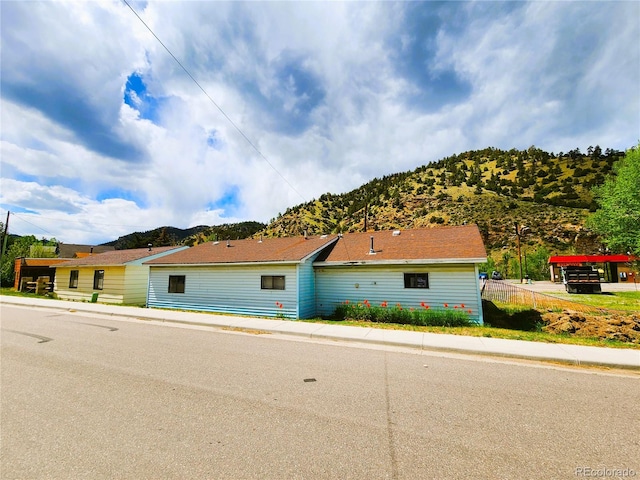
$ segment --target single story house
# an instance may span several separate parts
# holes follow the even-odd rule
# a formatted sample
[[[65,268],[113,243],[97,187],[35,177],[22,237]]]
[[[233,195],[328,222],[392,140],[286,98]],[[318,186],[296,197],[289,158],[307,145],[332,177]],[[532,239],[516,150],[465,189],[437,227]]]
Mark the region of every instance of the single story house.
[[[478,264],[486,262],[486,252],[477,225],[410,230],[382,231],[311,237],[253,239],[206,243],[160,258],[143,262],[150,267],[147,306],[155,307],[213,311],[226,313],[297,318],[309,318],[320,315],[329,317],[343,301],[397,304],[407,308],[419,308],[425,304],[435,308],[463,305],[475,322],[483,322],[478,271]]]
[[[147,305],[153,307],[172,308],[265,316],[283,316],[297,318],[308,318],[316,315],[315,296],[315,276],[312,262],[327,247],[338,240],[337,235],[329,236],[249,239],[203,243],[165,257],[144,262],[150,267],[148,298]]]
[[[14,268],[14,288],[17,290],[25,290],[28,284],[35,283],[39,277],[48,277],[50,282],[54,282],[56,270],[56,265],[70,260],[76,258],[87,256],[93,253],[101,253],[107,251],[112,251],[116,248],[109,246],[94,246],[88,245],[66,244],[59,243],[57,246],[50,247],[57,256],[57,258],[42,258],[20,257],[15,259]]]
[[[144,305],[147,297],[149,267],[142,264],[146,260],[157,258],[186,248],[187,247],[168,247],[146,248],[119,250],[114,250],[70,260],[56,265],[56,273],[54,285],[54,291],[58,298],[66,300],[87,301],[109,303],[119,303],[135,305]]]
[[[551,282],[563,282],[562,277],[561,268],[565,266],[590,266],[594,267],[600,272],[601,280],[605,282],[613,283],[622,282],[639,282],[640,278],[635,278],[639,273],[633,269],[633,262],[639,259],[629,255],[610,255],[578,255],[552,256],[549,258]]]
[[[345,234],[340,240],[324,251],[314,262],[316,285],[316,314],[323,316],[331,315],[337,306],[344,301],[361,302],[366,299],[372,305],[386,303],[390,305],[401,304],[403,308],[444,308],[445,304],[452,308],[464,305],[464,311],[471,311],[472,321],[483,323],[481,296],[478,265],[487,261],[487,254],[477,225],[463,225],[410,230],[383,231]]]

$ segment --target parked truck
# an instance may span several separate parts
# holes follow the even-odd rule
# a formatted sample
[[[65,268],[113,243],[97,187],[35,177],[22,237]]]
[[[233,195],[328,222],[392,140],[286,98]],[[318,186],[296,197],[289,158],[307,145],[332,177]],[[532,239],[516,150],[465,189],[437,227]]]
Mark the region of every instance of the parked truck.
[[[567,266],[561,268],[562,274],[563,282],[568,293],[601,293],[600,276],[599,272],[594,267],[588,266]]]

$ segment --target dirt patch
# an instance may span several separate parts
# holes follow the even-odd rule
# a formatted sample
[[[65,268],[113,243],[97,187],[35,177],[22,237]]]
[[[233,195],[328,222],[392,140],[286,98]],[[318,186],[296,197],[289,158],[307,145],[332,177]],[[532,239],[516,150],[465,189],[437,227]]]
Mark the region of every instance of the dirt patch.
[[[640,314],[613,314],[605,316],[591,315],[566,310],[560,313],[546,313],[542,314],[543,325],[542,330],[547,332],[569,334],[580,336],[598,338],[640,344]]]
[[[532,309],[524,310],[513,313],[508,313],[496,306],[493,302],[486,300],[482,300],[484,318],[485,324],[498,328],[502,328],[514,330],[529,331],[533,331],[537,330],[539,325],[543,323],[540,311]]]

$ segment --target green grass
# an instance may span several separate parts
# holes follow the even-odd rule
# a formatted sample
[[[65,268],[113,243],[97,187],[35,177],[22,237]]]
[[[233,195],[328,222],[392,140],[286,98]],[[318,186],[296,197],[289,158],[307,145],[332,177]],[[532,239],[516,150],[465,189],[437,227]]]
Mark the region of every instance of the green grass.
[[[441,327],[395,324],[362,321],[342,320],[328,320],[316,318],[307,320],[299,320],[305,322],[354,326],[370,328],[399,330],[449,334],[467,336],[533,341],[551,343],[620,348],[640,349],[640,345],[612,340],[605,340],[598,338],[572,336],[568,334],[557,334],[538,331],[527,331],[504,328],[498,328],[485,325],[480,326],[476,325],[460,327]],[[36,298],[52,298],[39,296],[32,293],[17,292],[11,288],[0,288],[0,295],[7,295]],[[516,306],[500,305],[500,310],[507,315],[511,315],[526,312],[522,307]],[[637,303],[640,299],[640,295],[636,292],[620,292],[615,294],[615,298],[626,298]],[[617,306],[610,308],[621,309]],[[582,295],[583,297],[592,295]]]
[[[617,348],[640,349],[640,345],[612,340],[606,340],[598,338],[572,336],[568,334],[557,334],[544,332],[512,330],[503,328],[497,328],[484,325],[480,326],[452,327],[437,327],[394,324],[388,324],[373,322],[346,320],[342,321],[338,320],[310,319],[312,320],[300,320],[306,322],[363,327],[368,328],[400,330],[478,337],[497,338],[563,344]]]
[[[554,292],[550,294],[556,297],[590,306],[609,310],[613,310],[629,312],[640,312],[640,291],[627,291],[623,292],[609,292],[602,294],[570,294],[562,292]]]
[[[52,293],[48,293],[44,295],[38,295],[32,292],[31,293],[27,292],[16,291],[15,289],[6,287],[2,287],[0,290],[0,295],[12,296],[32,298],[45,298],[49,299],[54,298]]]

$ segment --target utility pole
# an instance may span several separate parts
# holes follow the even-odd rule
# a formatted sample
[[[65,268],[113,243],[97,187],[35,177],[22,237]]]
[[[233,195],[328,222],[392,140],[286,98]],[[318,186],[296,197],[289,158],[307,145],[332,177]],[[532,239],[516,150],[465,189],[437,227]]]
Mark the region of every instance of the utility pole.
[[[7,216],[6,221],[4,227],[3,237],[1,250],[0,253],[0,265],[2,264],[2,260],[4,257],[5,252],[7,243],[8,235],[8,228],[10,215],[10,211],[7,211]]]
[[[521,253],[521,249],[520,234],[521,234],[518,223],[516,222],[513,224],[515,225],[515,229],[517,245],[517,251],[519,260],[520,274],[520,283],[522,283],[523,279],[522,258]]]
[[[520,274],[520,283],[523,283],[523,268],[522,264],[521,243],[521,236],[530,230],[529,227],[522,227],[516,222],[514,222],[515,228],[516,237],[517,245],[517,251],[519,260]]]
[[[364,209],[364,232],[367,232],[368,228],[368,203],[366,203]]]

